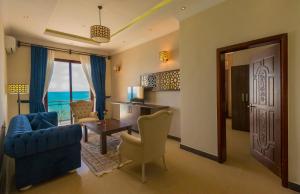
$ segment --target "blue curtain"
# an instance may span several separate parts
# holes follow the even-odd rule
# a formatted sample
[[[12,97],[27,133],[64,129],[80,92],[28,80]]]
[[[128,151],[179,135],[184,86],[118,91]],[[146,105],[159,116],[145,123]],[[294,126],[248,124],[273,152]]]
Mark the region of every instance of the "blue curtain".
[[[45,108],[43,102],[43,95],[45,83],[46,69],[47,65],[48,49],[43,47],[31,46],[31,70],[30,91],[30,95],[29,99],[30,103],[30,113],[45,112]]]
[[[104,118],[105,102],[105,82],[106,66],[106,62],[105,57],[95,56],[96,55],[91,55],[90,59],[91,63],[91,72],[93,84],[95,89],[96,97],[96,111],[98,112],[99,118],[99,119],[103,119]]]

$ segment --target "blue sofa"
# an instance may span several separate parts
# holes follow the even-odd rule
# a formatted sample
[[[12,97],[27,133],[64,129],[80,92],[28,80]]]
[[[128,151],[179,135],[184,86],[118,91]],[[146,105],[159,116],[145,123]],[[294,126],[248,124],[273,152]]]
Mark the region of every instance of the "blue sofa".
[[[15,159],[16,187],[19,189],[36,184],[80,167],[81,165],[81,146],[80,141],[82,137],[82,133],[80,125],[58,126],[58,118],[57,113],[53,112],[47,113],[38,113],[26,115],[19,115],[12,118],[5,139],[5,153],[9,156]],[[53,125],[53,127],[34,130],[31,125],[31,122],[37,114],[42,115],[45,120]]]

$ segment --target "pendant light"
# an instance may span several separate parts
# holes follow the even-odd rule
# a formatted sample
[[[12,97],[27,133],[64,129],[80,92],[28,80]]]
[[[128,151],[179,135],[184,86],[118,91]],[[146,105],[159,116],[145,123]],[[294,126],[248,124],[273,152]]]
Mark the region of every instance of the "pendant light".
[[[100,25],[94,25],[90,27],[90,35],[91,39],[92,39],[97,42],[102,43],[108,43],[110,40],[110,29],[108,27],[104,26],[101,25],[101,14],[102,6],[98,6],[99,12],[99,17]]]

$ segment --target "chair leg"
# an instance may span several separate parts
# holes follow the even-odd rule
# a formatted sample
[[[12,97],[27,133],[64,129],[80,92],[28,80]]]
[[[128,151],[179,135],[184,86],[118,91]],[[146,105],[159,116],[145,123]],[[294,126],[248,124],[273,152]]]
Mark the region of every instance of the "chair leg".
[[[145,183],[146,181],[145,172],[146,168],[145,170],[146,166],[146,165],[144,162],[142,165],[142,182]]]
[[[167,168],[165,157],[163,154],[162,159],[163,165],[165,170],[169,170]]]
[[[118,168],[120,168],[122,164],[122,157],[120,153],[118,155]]]

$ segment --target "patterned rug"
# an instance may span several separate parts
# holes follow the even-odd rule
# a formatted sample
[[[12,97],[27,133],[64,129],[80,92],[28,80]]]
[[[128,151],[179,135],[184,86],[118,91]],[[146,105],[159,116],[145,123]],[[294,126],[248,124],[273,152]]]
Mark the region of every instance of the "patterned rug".
[[[96,176],[100,176],[106,173],[110,172],[118,167],[119,160],[118,156],[117,147],[120,143],[120,139],[119,134],[115,134],[111,136],[107,136],[107,154],[103,155],[101,153],[100,136],[96,134],[92,133],[88,133],[88,142],[81,142],[82,148],[81,153],[82,159],[84,162],[89,168]],[[123,160],[122,165],[129,163],[130,161],[124,161]]]

